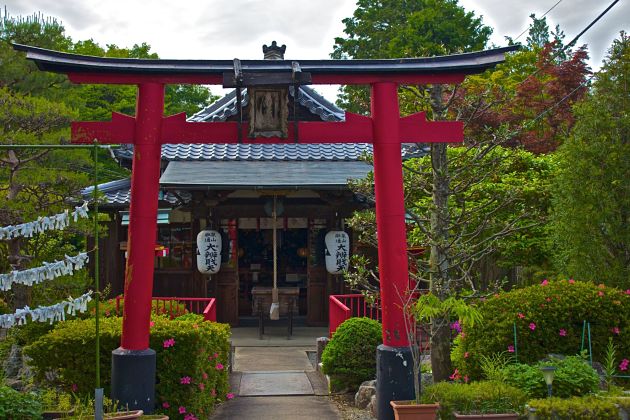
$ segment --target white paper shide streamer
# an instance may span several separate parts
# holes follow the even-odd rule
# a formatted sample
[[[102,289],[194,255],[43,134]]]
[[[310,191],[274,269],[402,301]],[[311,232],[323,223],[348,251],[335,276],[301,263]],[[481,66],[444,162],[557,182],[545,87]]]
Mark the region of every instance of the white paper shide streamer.
[[[42,266],[19,271],[15,270],[9,273],[4,274],[0,274],[0,291],[7,291],[11,289],[13,284],[19,284],[29,286],[40,283],[45,280],[50,280],[65,275],[71,275],[76,271],[82,269],[89,260],[87,253],[81,253],[73,257],[65,255],[64,260],[51,263],[44,262]]]
[[[71,298],[51,306],[40,306],[32,310],[27,306],[21,309],[16,310],[14,314],[8,314],[0,315],[0,328],[11,328],[17,325],[24,325],[27,321],[27,317],[30,316],[32,322],[47,322],[51,324],[57,321],[64,321],[67,314],[74,315],[78,312],[82,313],[86,311],[88,302],[92,300],[92,290],[77,298]]]
[[[29,238],[36,234],[51,230],[63,230],[68,226],[71,220],[77,222],[79,218],[88,218],[88,202],[84,202],[82,206],[77,206],[71,213],[68,209],[61,213],[51,216],[39,217],[35,221],[19,224],[15,226],[11,225],[4,227],[0,227],[0,240],[6,240],[21,237],[25,237]]]

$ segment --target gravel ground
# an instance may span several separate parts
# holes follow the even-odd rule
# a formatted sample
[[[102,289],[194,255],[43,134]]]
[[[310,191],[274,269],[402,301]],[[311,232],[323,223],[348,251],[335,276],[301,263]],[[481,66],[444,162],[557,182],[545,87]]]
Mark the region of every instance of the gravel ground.
[[[335,403],[338,409],[342,416],[342,420],[374,420],[374,419],[367,410],[363,410],[359,409],[354,406],[354,393],[349,393],[345,394],[331,395],[331,400]]]

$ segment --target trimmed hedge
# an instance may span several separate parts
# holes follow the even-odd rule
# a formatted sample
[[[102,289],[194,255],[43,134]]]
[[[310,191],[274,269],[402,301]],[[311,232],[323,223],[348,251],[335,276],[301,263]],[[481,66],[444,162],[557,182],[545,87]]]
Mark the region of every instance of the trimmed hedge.
[[[340,325],[325,348],[322,355],[323,373],[330,375],[337,386],[357,389],[362,382],[376,378],[376,349],[382,339],[382,331],[380,322],[367,318],[350,318]]]
[[[580,356],[571,356],[560,360],[554,359],[533,365],[517,364],[508,365],[502,371],[505,382],[522,390],[531,398],[544,398],[547,394],[547,389],[541,369],[544,366],[555,366],[556,368],[553,384],[553,392],[554,396],[565,398],[572,396],[580,396],[598,391],[600,380],[596,371]]]
[[[606,399],[593,396],[588,396],[584,397],[573,397],[568,399],[550,398],[531,400],[528,404],[530,408],[534,409],[538,420],[567,420],[582,419],[587,420],[596,419],[600,420],[609,419],[619,419],[619,410],[612,399]]]
[[[481,356],[513,350],[514,342],[513,322],[517,327],[518,363],[532,363],[545,358],[549,353],[566,354],[577,354],[581,351],[582,329],[583,321],[590,322],[593,354],[594,360],[602,361],[610,336],[618,347],[618,359],[630,359],[630,292],[586,282],[561,280],[563,281],[543,281],[541,284],[498,294],[479,305],[484,321],[473,326],[463,325],[463,335],[456,340],[452,355],[453,362],[460,372],[474,379],[481,378]]]
[[[179,409],[183,406],[188,414],[193,414],[200,418],[208,415],[215,403],[226,399],[228,391],[228,366],[230,329],[228,325],[203,321],[202,316],[188,316],[182,320],[156,316],[152,318],[150,346],[157,354],[157,373],[156,398],[159,410],[173,417],[180,416]],[[90,319],[61,322],[51,331],[23,350],[33,359],[31,363],[39,380],[46,381],[46,371],[58,371],[60,385],[83,395],[92,394],[94,387],[95,370],[94,359],[95,337],[95,319]],[[111,351],[119,347],[121,332],[121,317],[102,318],[100,329],[101,370],[102,386],[109,392],[110,382]]]
[[[462,383],[442,382],[428,386],[422,392],[421,402],[426,403],[440,402],[439,419],[454,419],[454,411],[463,414],[474,414],[517,413],[521,415],[525,413],[525,406],[528,398],[526,394],[519,389],[500,382],[490,381],[483,381],[467,384]]]

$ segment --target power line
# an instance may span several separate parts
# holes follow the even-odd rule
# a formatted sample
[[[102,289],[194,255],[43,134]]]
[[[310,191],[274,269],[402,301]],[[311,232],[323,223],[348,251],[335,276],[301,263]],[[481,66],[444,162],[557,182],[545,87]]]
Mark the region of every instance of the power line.
[[[543,14],[540,18],[541,19],[543,18],[557,6],[564,0],[558,0],[554,5]],[[530,25],[517,36],[514,40],[515,41],[516,41],[530,29],[531,25]]]
[[[586,32],[599,20],[615,5],[619,2],[619,0],[615,0],[598,16],[584,29],[571,41],[563,48],[565,49],[571,46]]]

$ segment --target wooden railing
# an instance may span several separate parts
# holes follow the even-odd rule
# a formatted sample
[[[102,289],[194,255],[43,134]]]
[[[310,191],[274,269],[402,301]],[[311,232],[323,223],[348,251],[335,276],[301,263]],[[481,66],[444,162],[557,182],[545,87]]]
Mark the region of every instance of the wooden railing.
[[[152,311],[157,314],[167,314],[172,318],[188,313],[193,313],[203,315],[205,321],[209,321],[216,322],[216,298],[177,297],[152,297]],[[122,303],[124,299],[123,295],[116,296],[116,311],[118,315],[122,315]]]
[[[329,337],[331,337],[338,327],[346,320],[352,317],[366,317],[376,320],[381,321],[381,311],[377,301],[375,305],[371,305],[366,302],[363,295],[359,294],[349,294],[345,295],[329,295]],[[417,342],[423,350],[430,350],[430,337],[429,330],[427,325],[417,324],[415,328]],[[421,290],[415,293],[426,293],[426,290]]]
[[[341,323],[352,317],[366,317],[380,321],[381,319],[381,312],[377,302],[374,306],[366,302],[363,294],[349,294],[345,295],[329,295],[329,336],[331,337]]]

